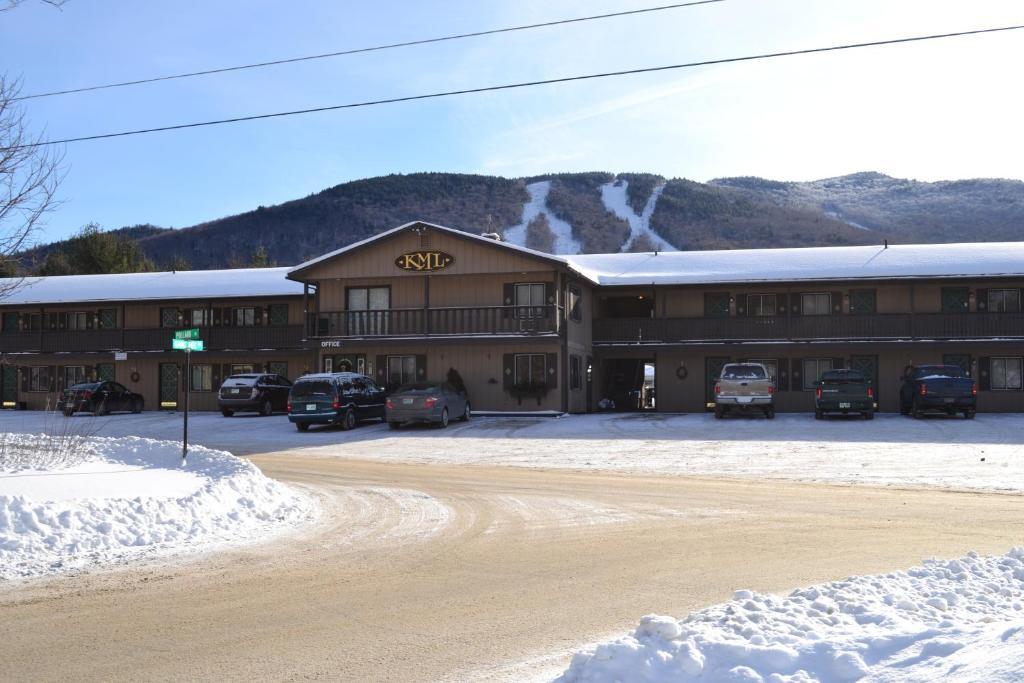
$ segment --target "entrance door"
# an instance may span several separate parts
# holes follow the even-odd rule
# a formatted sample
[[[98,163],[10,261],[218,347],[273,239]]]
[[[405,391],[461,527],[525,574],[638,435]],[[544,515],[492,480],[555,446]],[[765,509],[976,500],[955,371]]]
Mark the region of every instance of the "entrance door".
[[[2,378],[0,378],[0,387],[2,387],[2,406],[5,408],[11,408],[16,407],[17,395],[18,388],[17,383],[18,375],[16,367],[6,364],[2,364]]]
[[[880,405],[878,381],[878,356],[872,355],[870,356],[851,356],[850,361],[850,368],[864,373],[869,379],[873,392],[876,409]]]
[[[175,363],[161,363],[159,366],[159,404],[160,408],[173,410],[178,408],[179,377],[179,366]]]
[[[714,410],[716,399],[714,389],[717,380],[721,373],[722,368],[731,360],[727,357],[706,357],[705,362],[705,381],[706,387],[705,394],[706,410]]]

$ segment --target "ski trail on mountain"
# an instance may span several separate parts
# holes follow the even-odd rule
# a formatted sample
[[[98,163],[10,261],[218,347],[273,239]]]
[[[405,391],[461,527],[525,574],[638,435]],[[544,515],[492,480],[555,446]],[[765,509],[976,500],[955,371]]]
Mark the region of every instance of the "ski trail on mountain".
[[[667,184],[663,183],[655,187],[647,201],[641,214],[637,215],[629,204],[627,195],[628,181],[621,179],[617,179],[601,186],[602,202],[606,208],[620,218],[627,222],[630,228],[630,234],[622,248],[621,252],[627,252],[641,235],[646,235],[657,250],[662,251],[677,251],[672,245],[650,228],[650,221],[656,207],[657,202]]]
[[[546,216],[550,230],[554,237],[553,254],[578,254],[582,252],[582,243],[572,235],[572,226],[554,215],[547,206],[546,202],[551,186],[551,181],[539,181],[527,185],[526,189],[529,194],[530,199],[524,206],[520,223],[505,230],[504,237],[505,241],[521,246],[526,246],[527,230],[529,223],[542,214]]]

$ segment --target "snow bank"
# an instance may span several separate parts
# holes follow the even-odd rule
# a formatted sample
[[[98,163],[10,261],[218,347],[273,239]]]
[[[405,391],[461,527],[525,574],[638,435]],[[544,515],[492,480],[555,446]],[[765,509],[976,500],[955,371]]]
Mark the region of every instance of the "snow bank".
[[[875,576],[861,576],[800,590],[782,597],[739,590],[731,601],[693,613],[683,620],[653,615],[644,616],[633,634],[578,652],[557,683],[692,681],[726,681],[794,683],[855,681],[866,677],[873,681],[1020,681],[1024,675],[1024,548],[1016,548],[1004,556],[980,557],[974,553],[957,560],[932,560],[907,571]]]
[[[131,437],[78,439],[74,451],[55,461],[52,450],[38,447],[47,438],[36,435],[6,435],[0,457],[0,581],[112,564],[140,556],[209,549],[213,546],[259,538],[278,528],[311,519],[316,509],[312,499],[264,476],[255,465],[223,451],[192,446],[186,466],[180,466],[180,443]]]

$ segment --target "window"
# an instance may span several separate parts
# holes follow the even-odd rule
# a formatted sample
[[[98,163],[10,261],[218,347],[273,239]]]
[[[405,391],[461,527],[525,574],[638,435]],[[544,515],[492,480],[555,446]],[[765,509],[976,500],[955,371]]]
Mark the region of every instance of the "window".
[[[29,368],[29,386],[28,391],[35,392],[46,392],[50,390],[50,369],[46,366],[35,366]]]
[[[988,312],[1020,312],[1021,308],[1020,303],[1020,289],[989,289],[987,297]]]
[[[546,383],[546,358],[545,354],[517,354],[515,357],[515,383],[520,386],[541,385]]]
[[[945,287],[941,289],[941,311],[948,313],[957,313],[966,312],[969,307],[969,295],[968,288],[964,287]]]
[[[64,386],[69,387],[74,385],[83,383],[87,381],[86,374],[84,366],[65,366],[64,371]]]
[[[4,312],[2,318],[2,328],[4,332],[15,332],[19,331],[19,317],[17,312]]]
[[[849,297],[851,314],[872,314],[877,313],[876,290],[872,289],[855,289],[850,291]]]
[[[161,327],[166,328],[176,328],[179,324],[179,313],[177,308],[161,308],[160,311]]]
[[[833,363],[832,359],[803,359],[803,390],[814,390],[816,384],[819,380],[822,373],[828,370],[832,369]]]
[[[278,375],[282,378],[287,379],[288,377],[288,362],[270,362],[268,365],[268,372]]]
[[[74,312],[66,314],[66,327],[70,330],[83,330],[88,328],[88,314],[84,312]]]
[[[271,304],[268,310],[269,324],[275,326],[288,325],[288,304]]]
[[[992,390],[1022,390],[1022,358],[994,358],[990,362],[990,386]]]
[[[542,283],[515,283],[515,305],[517,308],[516,313],[517,317],[526,318],[543,317],[545,314],[544,310],[546,290],[546,286]]]
[[[772,294],[753,294],[747,296],[747,315],[755,317],[765,317],[777,315],[776,300],[776,295]]]
[[[97,381],[113,381],[115,378],[115,367],[113,363],[101,363],[96,366],[97,370]]]
[[[728,317],[730,313],[729,298],[729,293],[704,293],[704,313],[705,317]]]
[[[388,372],[388,385],[399,385],[408,383],[416,380],[416,356],[387,356]]]
[[[758,363],[764,365],[772,382],[777,384],[778,372],[778,361],[775,359],[750,359],[746,362],[753,363]]]
[[[570,284],[568,289],[569,293],[568,298],[568,302],[571,320],[578,322],[582,321],[582,290],[579,286]]]
[[[245,374],[251,374],[255,372],[255,366],[252,364],[231,364],[230,367],[230,375]]]
[[[204,391],[208,392],[213,390],[213,383],[212,379],[213,373],[213,366],[208,364],[193,364],[191,367],[191,391]]]
[[[210,327],[213,323],[213,313],[212,309],[206,308],[191,308],[190,317],[192,327]]]
[[[370,334],[374,335],[387,334],[388,328],[387,311],[390,307],[390,287],[355,287],[347,289],[346,296],[347,311],[351,312],[347,315],[348,333],[354,335]]]
[[[117,324],[117,314],[116,309],[109,308],[107,309],[102,309],[99,311],[97,320],[99,329],[103,329],[107,330],[116,328]]]
[[[241,307],[233,309],[233,324],[237,327],[247,327],[255,325],[255,307]]]
[[[831,314],[831,296],[827,293],[805,293],[801,295],[801,313],[804,315],[826,315]]]
[[[972,364],[970,355],[966,354],[947,354],[943,356],[943,365],[960,367],[964,374],[969,377],[972,376],[971,367]]]
[[[34,313],[29,315],[29,329],[33,331],[38,331],[42,329],[42,315],[38,313]]]
[[[570,388],[573,390],[578,390],[582,389],[582,357],[575,355],[570,355]]]

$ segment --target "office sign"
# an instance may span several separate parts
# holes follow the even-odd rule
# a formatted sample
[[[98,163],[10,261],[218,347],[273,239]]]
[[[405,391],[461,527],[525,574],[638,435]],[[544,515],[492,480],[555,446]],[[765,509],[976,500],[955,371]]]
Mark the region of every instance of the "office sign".
[[[341,348],[341,340],[321,340],[321,348]]]
[[[428,272],[442,270],[454,263],[455,259],[452,255],[439,251],[422,250],[403,254],[396,258],[395,263],[398,268],[408,271],[421,272]]]

